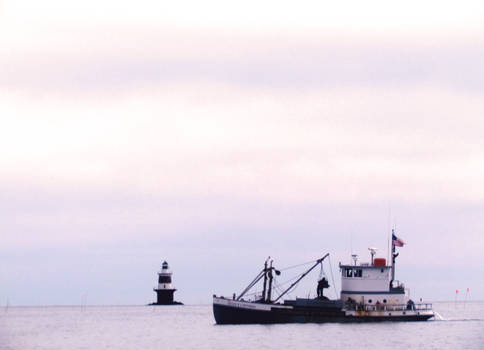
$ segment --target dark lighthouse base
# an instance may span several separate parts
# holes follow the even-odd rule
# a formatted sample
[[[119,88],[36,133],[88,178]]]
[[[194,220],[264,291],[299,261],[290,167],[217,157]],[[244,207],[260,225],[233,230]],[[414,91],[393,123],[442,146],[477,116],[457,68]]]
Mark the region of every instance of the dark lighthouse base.
[[[168,289],[154,289],[157,294],[157,301],[149,305],[183,305],[183,303],[175,301],[174,300],[174,293],[176,289],[166,290]]]
[[[181,302],[173,301],[172,303],[166,304],[152,303],[147,305],[153,306],[157,306],[156,305],[160,306],[175,305],[185,305]]]

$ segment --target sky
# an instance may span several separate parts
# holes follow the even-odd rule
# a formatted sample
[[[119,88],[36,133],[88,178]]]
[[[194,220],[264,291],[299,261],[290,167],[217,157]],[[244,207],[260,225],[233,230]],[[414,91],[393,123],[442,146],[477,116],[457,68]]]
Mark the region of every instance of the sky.
[[[333,273],[338,293],[338,262],[348,263],[353,252],[368,261],[368,246],[379,248],[377,256],[387,257],[388,234],[393,226],[406,244],[397,260],[397,277],[411,289],[411,295],[429,300],[454,300],[456,290],[470,289],[469,299],[484,300],[483,264],[484,154],[484,6],[481,1],[407,1],[397,4],[386,1],[243,1],[119,1],[2,0],[0,10],[0,305],[78,305],[85,299],[92,305],[141,305],[154,301],[158,269],[165,258],[171,265],[177,300],[190,304],[210,303],[212,294],[231,295],[242,290],[258,272],[269,254],[280,268],[317,259],[329,251]],[[292,296],[316,293],[317,271]],[[288,270],[280,279],[293,277]]]

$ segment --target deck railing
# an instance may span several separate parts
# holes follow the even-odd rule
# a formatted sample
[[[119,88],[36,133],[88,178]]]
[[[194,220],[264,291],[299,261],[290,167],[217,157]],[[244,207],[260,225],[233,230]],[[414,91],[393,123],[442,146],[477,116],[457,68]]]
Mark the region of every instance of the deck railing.
[[[421,303],[419,304],[366,304],[362,305],[360,304],[356,304],[352,305],[348,304],[346,306],[347,309],[359,311],[405,311],[410,310],[419,311],[432,310],[432,303]]]

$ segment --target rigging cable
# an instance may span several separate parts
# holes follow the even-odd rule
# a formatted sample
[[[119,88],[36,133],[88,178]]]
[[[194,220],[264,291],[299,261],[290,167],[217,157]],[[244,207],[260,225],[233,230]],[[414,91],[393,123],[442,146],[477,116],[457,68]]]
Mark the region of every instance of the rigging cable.
[[[283,271],[298,267],[305,265],[307,265],[311,263],[313,263],[318,260],[313,260],[303,263],[291,266],[290,266],[279,270],[282,271]]]
[[[264,270],[263,269],[246,288],[243,292],[239,294],[237,300],[241,299],[244,295],[249,296],[255,295],[258,293],[256,292],[248,293],[249,290],[262,278],[264,274]],[[280,272],[284,271],[298,267],[310,264],[315,262],[319,260],[318,259],[314,260],[313,260],[299,264],[290,266],[279,270]],[[299,274],[292,278],[282,283],[278,283],[279,288],[282,288],[282,286],[292,281],[305,275],[308,272],[304,272],[300,274]],[[289,295],[291,291],[288,290],[284,293],[289,293]],[[294,287],[290,288],[293,292],[295,286]],[[334,277],[333,279],[333,285],[334,283]],[[322,261],[321,263],[321,268],[322,266]],[[275,283],[275,278],[274,281]]]
[[[247,292],[261,279],[260,273],[245,290],[248,290],[244,293],[239,295],[239,297],[246,296],[246,297],[251,296],[257,296],[257,291],[251,292],[252,293]],[[301,276],[301,274],[299,274],[281,283],[278,283],[277,282],[275,278],[274,277],[274,281],[275,285],[277,283],[277,287],[279,288],[278,292],[281,293],[283,292],[282,287],[283,286],[293,281]]]
[[[338,295],[335,282],[334,281],[333,270],[332,268],[331,259],[329,255],[328,258],[329,261],[331,274],[333,286],[335,291],[335,299],[338,299]]]
[[[301,274],[299,274],[294,277],[281,283],[278,283],[279,286],[282,286],[288,284],[288,283],[293,281],[299,277],[300,277]]]
[[[274,287],[279,295],[283,293],[285,291],[282,288],[282,284],[277,283]],[[290,280],[285,282],[283,283],[286,284],[292,280]],[[287,295],[290,296],[291,294],[291,292],[288,292]]]
[[[326,277],[323,266],[323,264],[321,261],[321,267],[319,275],[318,281],[320,280],[324,277]]]

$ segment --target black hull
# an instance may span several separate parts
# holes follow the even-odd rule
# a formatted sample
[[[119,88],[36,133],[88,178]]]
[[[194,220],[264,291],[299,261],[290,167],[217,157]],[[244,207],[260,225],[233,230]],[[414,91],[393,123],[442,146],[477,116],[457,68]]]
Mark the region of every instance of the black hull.
[[[426,321],[434,315],[416,315],[394,316],[367,316],[363,315],[355,316],[347,316],[343,310],[332,308],[323,308],[295,307],[292,309],[282,309],[276,308],[266,311],[220,305],[214,303],[213,308],[214,316],[217,324],[270,324],[293,323],[305,323],[354,322],[372,322],[395,321]]]

